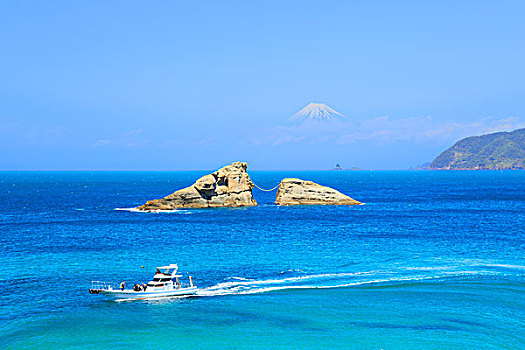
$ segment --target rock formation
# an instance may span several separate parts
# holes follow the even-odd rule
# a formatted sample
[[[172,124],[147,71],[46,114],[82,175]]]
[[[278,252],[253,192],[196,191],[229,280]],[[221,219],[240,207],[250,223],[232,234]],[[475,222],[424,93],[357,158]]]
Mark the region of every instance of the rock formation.
[[[363,204],[347,196],[332,188],[320,185],[313,182],[294,178],[287,178],[282,180],[277,191],[275,204],[280,205],[296,205],[315,204],[338,205],[354,205]]]
[[[143,205],[135,209],[146,211],[169,210],[180,208],[196,208],[257,206],[257,204],[252,195],[252,190],[254,185],[246,171],[247,167],[247,163],[241,162],[235,162],[230,165],[224,167],[211,174],[204,176],[197,180],[195,184],[186,188],[177,191],[161,199],[157,199],[148,201]]]

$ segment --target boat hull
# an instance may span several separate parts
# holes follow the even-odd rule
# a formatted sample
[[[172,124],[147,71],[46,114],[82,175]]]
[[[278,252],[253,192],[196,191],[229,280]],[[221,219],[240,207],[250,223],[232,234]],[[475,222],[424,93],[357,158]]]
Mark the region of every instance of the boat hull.
[[[139,300],[159,298],[169,297],[184,296],[188,296],[195,295],[197,291],[197,287],[190,287],[186,288],[180,288],[172,290],[166,291],[154,291],[150,292],[146,291],[120,290],[99,290],[97,294],[101,294],[113,300]]]

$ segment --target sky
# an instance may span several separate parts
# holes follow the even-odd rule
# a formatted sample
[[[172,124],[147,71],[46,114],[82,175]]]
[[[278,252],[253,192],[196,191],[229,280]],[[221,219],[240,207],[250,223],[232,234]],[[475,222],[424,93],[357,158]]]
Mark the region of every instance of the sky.
[[[343,168],[358,167],[365,169],[407,169],[432,160],[462,137],[525,127],[525,83],[525,1],[190,1],[82,1],[1,1],[0,10],[0,170],[164,170],[213,169],[237,160],[247,161],[251,170],[330,169],[338,162]],[[312,125],[292,123],[287,119],[310,102],[324,103],[345,116],[344,121]]]

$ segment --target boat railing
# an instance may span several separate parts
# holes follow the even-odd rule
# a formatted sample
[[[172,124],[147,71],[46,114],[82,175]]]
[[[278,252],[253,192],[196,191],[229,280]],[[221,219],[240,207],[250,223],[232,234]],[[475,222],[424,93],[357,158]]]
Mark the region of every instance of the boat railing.
[[[116,283],[109,282],[103,281],[91,281],[91,289],[101,290],[118,289],[118,287]]]

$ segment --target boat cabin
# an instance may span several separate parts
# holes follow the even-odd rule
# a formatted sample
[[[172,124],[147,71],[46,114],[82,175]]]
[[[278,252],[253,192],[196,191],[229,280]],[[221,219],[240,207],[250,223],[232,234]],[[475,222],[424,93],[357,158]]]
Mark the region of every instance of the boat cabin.
[[[177,264],[172,264],[165,266],[157,267],[156,273],[151,281],[147,283],[148,289],[159,290],[169,290],[179,288],[181,288],[181,284],[179,278],[183,276],[178,274],[177,273],[178,268]]]

